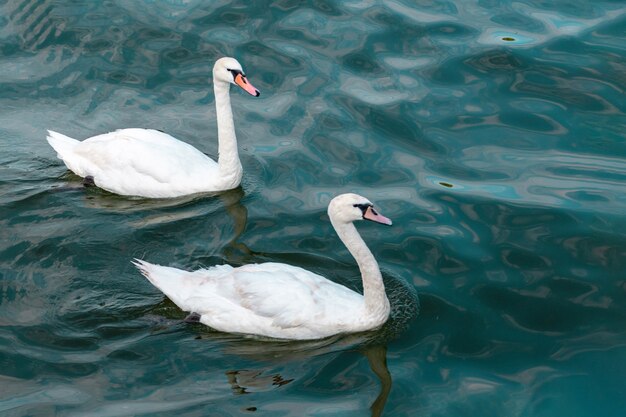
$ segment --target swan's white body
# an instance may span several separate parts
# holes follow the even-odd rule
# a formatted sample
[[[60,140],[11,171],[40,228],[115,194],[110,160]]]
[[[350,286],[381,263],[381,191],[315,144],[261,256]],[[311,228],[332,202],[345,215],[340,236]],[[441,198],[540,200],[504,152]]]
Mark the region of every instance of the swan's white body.
[[[352,222],[363,218],[391,225],[390,220],[376,213],[368,200],[354,194],[344,194],[333,199],[328,210],[331,221],[339,236],[356,260],[362,274],[364,294],[362,295],[312,272],[291,265],[276,263],[251,264],[235,268],[225,265],[190,272],[137,260],[135,264],[146,278],[183,310],[200,314],[200,322],[217,330],[226,332],[258,335],[282,339],[318,339],[341,333],[361,332],[377,328],[386,322],[389,316],[390,308],[377,262],[361,238]]]
[[[230,83],[236,83],[252,95],[259,95],[258,91],[246,80],[239,63],[232,58],[222,58],[214,65],[213,74],[218,131],[219,157],[217,163],[192,146],[160,131],[149,129],[123,129],[89,138],[81,142],[50,130],[47,140],[70,170],[82,177],[91,177],[97,186],[111,192],[122,195],[155,198],[168,198],[203,192],[215,192],[236,188],[240,183],[242,176],[242,168],[239,157],[229,94]]]

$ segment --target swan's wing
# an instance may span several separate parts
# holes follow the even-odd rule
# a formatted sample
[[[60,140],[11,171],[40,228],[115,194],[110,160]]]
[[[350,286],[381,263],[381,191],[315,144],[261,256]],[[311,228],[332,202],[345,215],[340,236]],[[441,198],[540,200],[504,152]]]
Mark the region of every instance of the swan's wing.
[[[53,137],[51,143],[67,167],[82,177],[91,176],[97,186],[118,194],[127,195],[137,195],[147,197],[170,197],[208,190],[212,188],[210,181],[220,181],[219,167],[217,163],[192,146],[158,130],[144,129],[123,129],[86,139],[71,146],[56,146],[58,141]]]
[[[124,129],[93,137],[82,142],[75,149],[75,153],[91,163],[97,171],[116,171],[131,175],[135,174],[141,177],[150,177],[159,182],[163,183],[183,174],[192,174],[199,169],[206,170],[207,166],[217,168],[217,163],[192,146],[160,131],[149,129]]]
[[[238,296],[241,306],[260,316],[270,318],[275,326],[284,328],[301,326],[315,321],[316,319],[339,313],[339,310],[347,311],[354,305],[361,302],[362,296],[345,287],[328,280],[321,276],[301,268],[285,264],[271,263],[248,265],[234,269],[234,288]]]
[[[235,268],[225,265],[190,272],[152,264],[136,259],[135,264],[149,280],[183,310],[198,313],[203,317],[203,323],[220,330],[233,332],[258,334],[260,330],[264,330],[263,334],[270,335],[277,330],[302,327],[302,330],[316,328],[327,329],[330,323],[337,323],[343,317],[349,317],[358,314],[363,304],[363,296],[316,274],[298,267],[276,263],[252,264]]]

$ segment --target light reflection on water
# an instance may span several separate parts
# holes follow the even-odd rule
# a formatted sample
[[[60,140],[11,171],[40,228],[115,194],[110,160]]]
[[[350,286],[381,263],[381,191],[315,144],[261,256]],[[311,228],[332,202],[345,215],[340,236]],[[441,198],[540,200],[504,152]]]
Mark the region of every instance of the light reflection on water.
[[[404,1],[274,2],[266,6],[227,2],[68,2],[57,0],[0,1],[0,350],[0,412],[9,415],[237,415],[256,412],[289,415],[478,415],[622,415],[623,401],[625,298],[624,171],[624,5],[612,2],[475,2],[437,1],[422,5]],[[136,273],[129,260],[139,257],[186,269],[216,264],[273,261],[298,263],[358,291],[358,271],[324,215],[330,198],[341,192],[357,192],[370,198],[395,223],[391,229],[359,224],[359,229],[382,266],[395,317],[381,332],[302,344],[269,342],[221,334],[179,323],[184,315]],[[172,200],[129,199],[82,187],[79,179],[65,170],[44,141],[46,128],[81,138],[123,127],[159,128],[215,156],[217,149],[210,74],[213,61],[221,55],[236,55],[263,96],[247,101],[233,90],[233,108],[245,173],[242,187],[231,192]]]

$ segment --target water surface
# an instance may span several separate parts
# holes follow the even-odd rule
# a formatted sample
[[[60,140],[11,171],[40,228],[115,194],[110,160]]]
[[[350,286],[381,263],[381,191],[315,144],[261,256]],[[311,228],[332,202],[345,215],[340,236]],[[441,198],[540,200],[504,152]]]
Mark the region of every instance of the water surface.
[[[339,416],[621,416],[625,407],[626,345],[626,197],[625,6],[620,1],[281,1],[252,5],[248,2],[0,0],[0,414],[8,416],[202,416],[206,415]],[[360,223],[359,229],[382,266],[395,317],[381,332],[306,343],[273,343],[217,333],[180,322],[185,315],[155,289],[129,263],[135,257],[187,269],[217,264],[280,261],[307,267],[354,289],[360,289],[358,269],[332,230],[324,210],[333,196],[344,191],[367,195],[394,224],[392,228]],[[46,128],[80,139],[124,127],[149,127],[165,131],[214,156],[217,152],[214,102],[210,77],[213,61],[224,55],[237,57],[262,95],[257,100],[233,89],[232,103],[245,173],[242,188],[218,195],[168,200],[128,199],[84,186],[68,171],[45,141]]]

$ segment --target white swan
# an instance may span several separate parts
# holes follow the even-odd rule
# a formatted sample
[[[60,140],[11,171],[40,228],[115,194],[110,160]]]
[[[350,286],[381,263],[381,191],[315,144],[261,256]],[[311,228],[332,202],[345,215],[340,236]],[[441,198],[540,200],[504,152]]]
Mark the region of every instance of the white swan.
[[[223,332],[258,335],[282,339],[318,339],[341,333],[359,332],[378,328],[387,321],[391,309],[377,262],[357,231],[352,221],[365,219],[388,225],[392,224],[391,220],[377,213],[370,201],[356,194],[341,194],[329,203],[328,212],[331,222],[340,238],[355,259],[360,269],[363,282],[363,295],[302,268],[280,263],[250,264],[235,268],[228,265],[216,266],[191,272],[152,264],[136,259],[134,263],[145,277],[182,309],[192,313],[201,323]]]
[[[253,96],[259,96],[260,92],[248,82],[238,61],[233,58],[224,57],[216,61],[213,70],[213,78],[217,119],[219,156],[217,163],[192,146],[158,130],[133,128],[123,129],[89,138],[81,142],[56,132],[48,131],[47,140],[68,168],[76,174],[85,178],[86,184],[93,184],[108,191],[122,195],[155,198],[168,198],[203,192],[216,192],[235,188],[241,183],[242,167],[239,158],[229,94],[230,84],[236,84]]]

